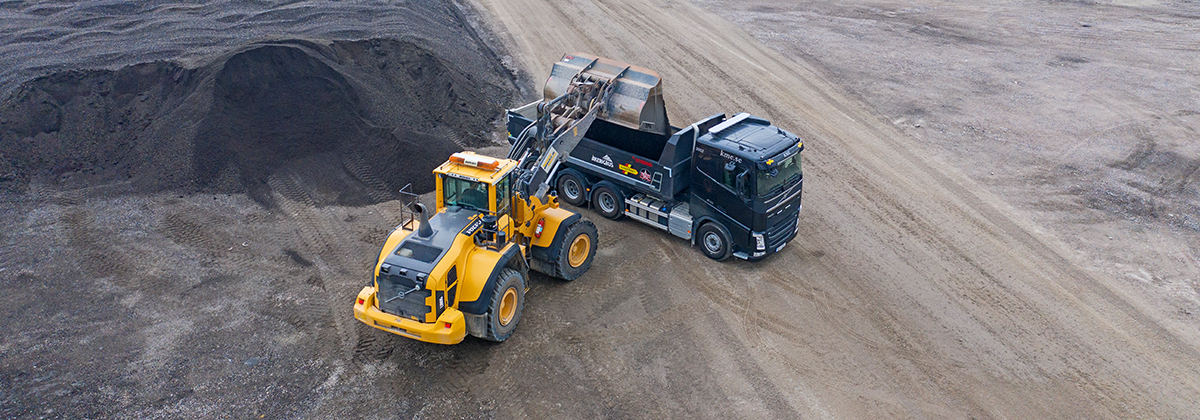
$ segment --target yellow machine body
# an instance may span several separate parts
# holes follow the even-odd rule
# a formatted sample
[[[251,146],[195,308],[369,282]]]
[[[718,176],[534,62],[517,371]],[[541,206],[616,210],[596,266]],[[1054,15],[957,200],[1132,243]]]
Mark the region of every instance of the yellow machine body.
[[[397,227],[387,238],[374,268],[375,281],[360,291],[353,309],[356,319],[372,327],[420,341],[443,344],[454,344],[462,341],[467,334],[479,335],[478,326],[468,325],[480,315],[461,312],[459,305],[465,302],[477,305],[485,296],[490,280],[494,280],[501,268],[514,267],[528,271],[526,263],[531,246],[550,247],[562,224],[577,214],[560,208],[556,197],[551,196],[544,202],[534,197],[517,197],[510,192],[513,182],[510,176],[517,163],[511,160],[489,158],[468,152],[462,152],[433,171],[437,178],[435,193],[437,197],[436,212],[427,222],[436,229],[459,216],[467,226],[457,233],[443,229],[434,235],[448,245],[428,273],[421,290],[430,292],[423,303],[430,309],[423,314],[403,316],[381,310],[380,279],[391,256],[405,239],[418,232],[421,221],[411,220]],[[470,217],[447,201],[464,181],[470,181],[470,185],[486,184],[488,209],[472,209]],[[502,240],[480,243],[473,226],[478,226],[483,216],[488,214],[496,216],[496,230],[503,232]],[[452,240],[442,235],[454,235]],[[406,270],[402,267],[388,270]]]

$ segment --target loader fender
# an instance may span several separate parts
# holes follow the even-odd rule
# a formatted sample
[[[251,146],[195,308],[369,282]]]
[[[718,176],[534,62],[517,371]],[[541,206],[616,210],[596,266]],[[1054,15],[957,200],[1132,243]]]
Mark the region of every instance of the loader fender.
[[[510,244],[500,252],[484,250],[478,250],[468,257],[468,261],[464,266],[466,272],[459,281],[459,300],[458,309],[466,315],[486,315],[490,302],[488,298],[495,287],[500,273],[505,267],[512,266],[523,272],[527,272],[519,247],[514,244]]]
[[[581,219],[581,215],[577,213],[566,211],[570,215],[554,225],[553,236],[544,233],[542,239],[550,239],[547,241],[540,241],[535,241],[530,248],[532,268],[540,272],[553,276],[557,275],[552,264],[559,259],[558,253],[562,248],[561,244],[567,231],[567,227]],[[550,231],[551,227],[551,223],[548,218],[545,231]],[[539,246],[539,242],[544,244]]]
[[[532,223],[536,224],[540,220],[544,219],[544,228],[540,238],[533,235],[528,235],[532,240],[531,244],[535,249],[538,247],[551,247],[552,243],[557,240],[564,228],[580,218],[580,214],[561,208],[547,208],[540,213],[537,218],[533,219]]]

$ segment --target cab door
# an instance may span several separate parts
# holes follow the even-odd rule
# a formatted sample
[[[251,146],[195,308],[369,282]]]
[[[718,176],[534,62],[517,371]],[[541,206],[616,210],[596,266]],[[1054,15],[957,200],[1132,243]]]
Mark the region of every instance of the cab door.
[[[513,212],[514,205],[511,191],[510,173],[495,183],[491,193],[491,210],[495,213],[498,218],[497,225],[500,230],[505,232],[507,238],[511,238],[515,231]]]

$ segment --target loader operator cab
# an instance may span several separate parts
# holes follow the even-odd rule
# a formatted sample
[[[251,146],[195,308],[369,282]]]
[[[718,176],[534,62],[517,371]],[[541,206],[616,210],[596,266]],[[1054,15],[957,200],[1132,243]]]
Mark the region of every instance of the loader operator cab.
[[[475,154],[471,152],[454,153],[448,161],[434,170],[437,177],[437,211],[459,212],[464,211],[495,217],[498,229],[506,236],[513,235],[511,177],[517,162],[505,159],[497,159]]]
[[[505,159],[495,159],[468,152],[454,153],[449,160],[434,171],[438,175],[437,194],[437,207],[439,211],[451,206],[500,216],[509,213],[511,197],[511,172],[516,163]]]

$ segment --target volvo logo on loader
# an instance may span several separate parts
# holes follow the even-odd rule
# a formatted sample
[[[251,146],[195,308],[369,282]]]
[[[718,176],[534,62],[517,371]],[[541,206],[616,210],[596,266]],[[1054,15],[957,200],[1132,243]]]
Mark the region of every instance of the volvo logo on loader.
[[[470,236],[474,235],[477,230],[481,227],[483,223],[482,218],[476,218],[475,220],[462,230],[461,234],[463,235]]]

